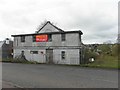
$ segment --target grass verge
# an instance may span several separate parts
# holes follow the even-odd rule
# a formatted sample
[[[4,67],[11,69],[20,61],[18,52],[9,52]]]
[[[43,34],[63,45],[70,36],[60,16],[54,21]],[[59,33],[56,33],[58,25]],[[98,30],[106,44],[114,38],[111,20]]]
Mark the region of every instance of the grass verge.
[[[119,61],[117,56],[115,57],[108,55],[103,55],[105,56],[101,56],[93,62],[91,63],[86,64],[74,65],[69,65],[67,64],[68,65],[65,64],[60,66],[73,66],[86,67],[99,68],[103,68],[116,69],[120,69],[120,65],[118,63]],[[4,60],[3,62],[7,62],[18,63],[31,64],[42,64],[35,61],[26,61],[11,59],[6,59],[8,60]],[[45,64],[44,62],[43,64]]]
[[[99,58],[96,60],[95,61],[95,62],[83,65],[84,66],[89,67],[102,68],[107,68],[120,69],[119,61],[117,56],[115,57],[107,55],[103,56]]]

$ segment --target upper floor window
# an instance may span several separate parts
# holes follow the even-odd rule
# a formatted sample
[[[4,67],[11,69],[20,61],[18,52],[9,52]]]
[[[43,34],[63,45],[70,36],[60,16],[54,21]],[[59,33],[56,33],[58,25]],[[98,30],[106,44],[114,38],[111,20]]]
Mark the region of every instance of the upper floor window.
[[[52,40],[52,34],[48,34],[48,41],[51,42]]]
[[[16,46],[18,46],[18,37],[16,40]]]
[[[21,36],[21,42],[25,42],[25,36]]]
[[[36,42],[36,35],[33,35],[32,38],[33,42]]]
[[[66,35],[65,34],[61,34],[61,40],[64,41],[66,40]]]
[[[81,35],[79,33],[79,39],[81,42]]]

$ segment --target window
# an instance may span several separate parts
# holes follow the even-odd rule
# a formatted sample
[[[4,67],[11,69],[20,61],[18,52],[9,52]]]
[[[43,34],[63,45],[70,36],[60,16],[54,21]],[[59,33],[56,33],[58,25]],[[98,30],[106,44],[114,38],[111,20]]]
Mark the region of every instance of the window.
[[[49,34],[48,37],[48,41],[51,42],[52,40],[52,34]]]
[[[79,33],[79,38],[81,42],[81,35]]]
[[[38,51],[30,51],[31,54],[38,54]]]
[[[33,42],[36,42],[36,35],[33,35],[32,38]]]
[[[18,46],[18,38],[15,39],[16,43],[16,46]]]
[[[64,41],[65,41],[66,37],[66,35],[65,34],[61,34],[61,40]]]
[[[65,51],[62,51],[61,54],[61,58],[64,59],[65,59]]]
[[[21,36],[21,42],[25,42],[25,36]]]

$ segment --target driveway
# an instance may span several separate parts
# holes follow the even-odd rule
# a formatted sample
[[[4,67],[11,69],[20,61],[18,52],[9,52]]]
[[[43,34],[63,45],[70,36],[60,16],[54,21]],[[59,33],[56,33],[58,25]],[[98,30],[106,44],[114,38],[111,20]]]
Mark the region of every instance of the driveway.
[[[2,66],[2,80],[6,82],[9,82],[18,86],[25,88],[118,88],[118,71],[116,70],[98,69],[92,68],[87,68],[71,66],[55,65],[37,64],[25,64],[7,63],[3,63]],[[5,88],[4,85],[3,87]]]

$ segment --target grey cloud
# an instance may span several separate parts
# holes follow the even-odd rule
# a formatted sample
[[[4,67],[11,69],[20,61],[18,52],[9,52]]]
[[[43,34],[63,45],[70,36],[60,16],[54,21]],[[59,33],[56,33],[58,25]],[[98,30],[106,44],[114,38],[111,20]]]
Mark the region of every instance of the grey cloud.
[[[28,27],[33,24],[33,20],[32,22],[28,17],[21,13],[18,14],[17,12],[13,12],[11,13],[7,12],[2,14],[2,19],[3,23],[11,27],[12,29],[12,27],[17,28],[22,28],[20,29]]]
[[[56,25],[61,27],[59,28],[66,30],[75,29],[81,29],[83,33],[83,34],[82,38],[84,43],[91,42],[102,42],[111,38],[111,40],[115,40],[116,36],[115,37],[117,30],[117,21],[117,12],[115,5],[117,5],[117,3],[111,0],[110,0],[111,2],[110,4],[109,1],[104,2],[106,1],[101,0],[97,2],[96,0],[92,0],[92,2],[89,1],[91,0],[74,0],[76,1],[70,0],[46,0],[48,1],[44,0],[14,0],[10,1],[7,1],[11,3],[9,4],[8,2],[6,5],[2,5],[2,7],[5,7],[1,10],[0,8],[0,11],[2,11],[0,15],[1,15],[2,18],[0,22],[1,23],[10,28],[9,30],[13,31],[14,33],[11,34],[17,33],[21,33],[24,31],[27,33],[36,31],[37,26],[43,21],[46,19],[59,24]],[[10,7],[10,9],[6,9],[6,6]],[[11,29],[15,29],[18,31],[13,30]],[[103,3],[98,3],[101,1]],[[14,6],[15,4],[15,8]]]

